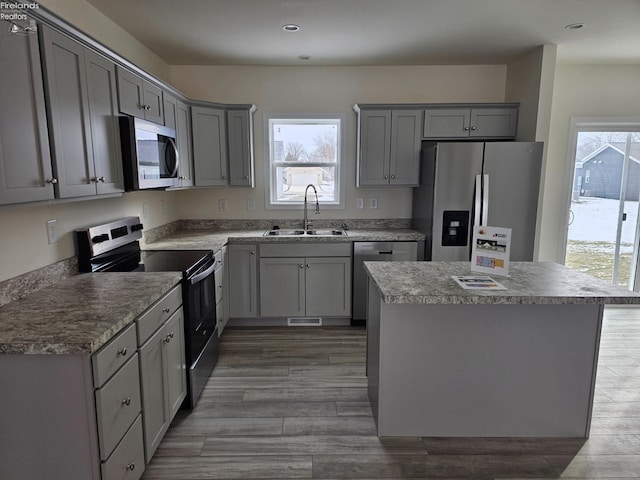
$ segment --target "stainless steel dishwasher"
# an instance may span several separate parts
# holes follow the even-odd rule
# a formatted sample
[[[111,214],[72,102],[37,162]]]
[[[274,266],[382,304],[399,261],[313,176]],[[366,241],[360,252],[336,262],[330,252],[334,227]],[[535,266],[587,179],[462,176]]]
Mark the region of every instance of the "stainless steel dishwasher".
[[[367,276],[362,262],[369,261],[413,261],[417,260],[417,242],[413,241],[408,242],[354,242],[353,271],[352,324],[361,324],[366,318],[367,286]]]

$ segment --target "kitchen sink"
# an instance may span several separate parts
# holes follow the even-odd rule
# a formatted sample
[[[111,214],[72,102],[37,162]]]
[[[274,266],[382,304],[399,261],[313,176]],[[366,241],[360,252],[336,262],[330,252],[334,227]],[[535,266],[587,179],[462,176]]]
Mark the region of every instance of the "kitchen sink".
[[[264,236],[346,236],[346,232],[344,230],[336,229],[315,229],[311,230],[293,229],[273,229],[267,230],[264,234]]]

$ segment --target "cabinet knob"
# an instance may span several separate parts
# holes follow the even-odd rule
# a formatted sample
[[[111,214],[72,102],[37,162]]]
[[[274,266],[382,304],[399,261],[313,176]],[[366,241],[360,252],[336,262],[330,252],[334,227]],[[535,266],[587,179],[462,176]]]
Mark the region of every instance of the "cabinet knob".
[[[101,182],[105,183],[105,179],[104,176],[100,176],[102,177],[95,177],[91,178],[91,181],[96,183]]]
[[[169,313],[170,312],[170,308],[168,307],[164,307],[162,311],[165,313]]]
[[[395,179],[396,178],[395,175],[391,175],[391,179]]]
[[[469,127],[464,127],[464,130],[467,131],[469,130]]]
[[[255,255],[255,251],[250,251],[250,253],[251,255]]]
[[[310,268],[310,264],[307,264],[306,267],[309,268]]]
[[[299,266],[301,269],[304,268],[304,264],[300,264]]]
[[[51,178],[46,180],[46,183],[53,184],[57,184],[58,182],[59,181],[55,178]]]
[[[476,126],[472,126],[471,129],[471,130],[475,130],[478,128]]]
[[[250,177],[247,175],[246,175],[242,178],[247,179]]]
[[[122,348],[117,351],[118,356],[119,355],[126,356],[127,352],[127,348],[125,347]]]
[[[388,175],[384,175],[384,178],[387,179],[390,177]]]
[[[131,403],[131,399],[129,396],[121,401],[121,404],[124,405],[129,406]]]
[[[127,464],[125,468],[126,470],[133,471],[135,468],[135,463],[129,463],[131,464]]]
[[[222,179],[227,179],[227,176],[222,176]]]
[[[180,180],[186,180],[187,178],[186,176],[182,176],[182,175],[178,177]]]
[[[172,332],[168,334],[167,334],[164,340],[167,343],[169,343],[174,336],[174,333]]]

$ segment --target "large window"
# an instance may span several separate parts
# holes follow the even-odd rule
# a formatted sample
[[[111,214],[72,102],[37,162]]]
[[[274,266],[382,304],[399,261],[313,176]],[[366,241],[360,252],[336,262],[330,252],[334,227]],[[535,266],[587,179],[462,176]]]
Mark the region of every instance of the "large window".
[[[267,116],[268,136],[268,147],[270,163],[269,180],[269,204],[273,206],[302,205],[306,187],[310,184],[315,186],[320,204],[337,206],[341,205],[341,154],[343,119],[338,116],[307,116],[303,117],[289,116]],[[315,194],[311,197],[315,202]]]

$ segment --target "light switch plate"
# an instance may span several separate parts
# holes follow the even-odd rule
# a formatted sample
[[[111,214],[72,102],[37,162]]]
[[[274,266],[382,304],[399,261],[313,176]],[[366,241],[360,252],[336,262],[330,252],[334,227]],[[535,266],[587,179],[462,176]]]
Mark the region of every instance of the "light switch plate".
[[[255,209],[255,199],[253,198],[247,198],[246,201],[246,207],[248,211],[254,211]]]
[[[364,209],[364,199],[362,198],[357,198],[356,201],[356,208],[359,209]]]
[[[369,198],[369,208],[372,209],[377,209],[378,207],[378,201],[377,197],[373,197]]]
[[[228,204],[227,199],[219,199],[218,204],[219,202],[219,211],[222,212],[227,212],[228,208]]]

